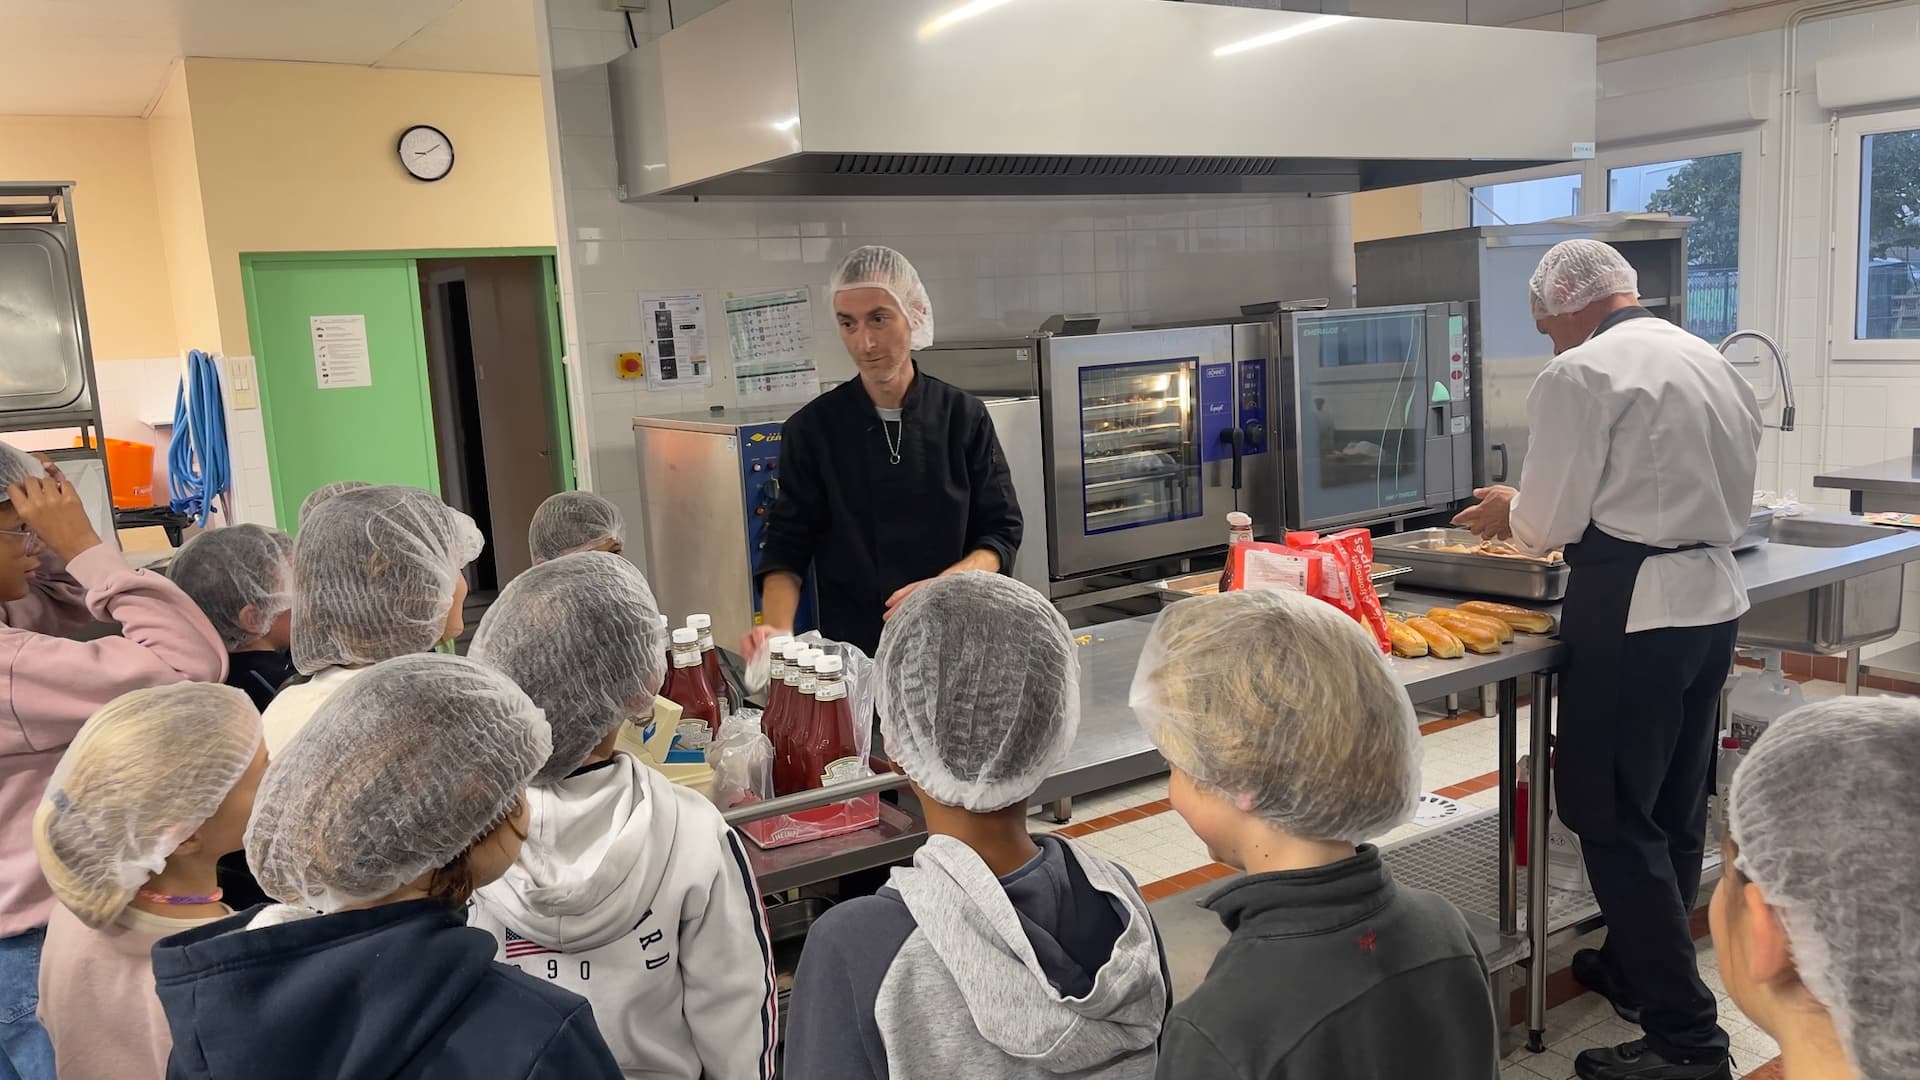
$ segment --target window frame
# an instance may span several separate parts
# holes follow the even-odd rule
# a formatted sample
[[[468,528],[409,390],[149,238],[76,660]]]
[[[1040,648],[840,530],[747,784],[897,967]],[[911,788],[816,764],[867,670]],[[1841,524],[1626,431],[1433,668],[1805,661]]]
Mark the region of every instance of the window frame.
[[[1582,176],[1581,214],[1607,213],[1610,171],[1676,160],[1738,153],[1741,157],[1741,184],[1738,231],[1740,284],[1738,294],[1741,326],[1766,326],[1773,297],[1760,287],[1761,272],[1770,255],[1761,251],[1760,224],[1761,171],[1766,162],[1762,125],[1755,125],[1733,131],[1671,139],[1656,139],[1605,145],[1590,159],[1477,176],[1460,180],[1459,202],[1462,222],[1471,225],[1474,205],[1470,188],[1509,182],[1569,175]],[[1735,360],[1742,367],[1759,366],[1758,355]]]
[[[1740,315],[1735,328],[1766,325],[1757,315],[1763,304],[1759,280],[1758,224],[1761,176],[1758,169],[1765,161],[1759,127],[1737,132],[1671,141],[1641,143],[1602,151],[1589,163],[1596,176],[1592,183],[1582,187],[1597,192],[1588,212],[1606,212],[1610,195],[1610,174],[1613,170],[1681,160],[1736,154],[1740,156],[1740,187],[1737,230],[1739,286],[1736,294]],[[1738,366],[1760,366],[1759,355],[1740,351],[1743,358],[1734,359]]]
[[[1828,326],[1830,359],[1843,362],[1920,362],[1920,338],[1858,338],[1857,300],[1862,220],[1862,146],[1866,136],[1920,129],[1920,108],[1842,115],[1835,120],[1833,227],[1829,240],[1833,277]]]

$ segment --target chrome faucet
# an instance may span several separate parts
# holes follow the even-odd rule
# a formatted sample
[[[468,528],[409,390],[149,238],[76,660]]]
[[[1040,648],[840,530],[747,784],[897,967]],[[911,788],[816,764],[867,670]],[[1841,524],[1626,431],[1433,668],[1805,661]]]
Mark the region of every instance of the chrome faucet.
[[[1779,429],[1783,432],[1793,432],[1796,412],[1791,379],[1784,353],[1773,339],[1765,333],[1757,330],[1738,330],[1725,338],[1718,346],[1718,351],[1724,355],[1733,343],[1744,338],[1752,338],[1763,344],[1772,355],[1776,364],[1778,381],[1784,398]]]

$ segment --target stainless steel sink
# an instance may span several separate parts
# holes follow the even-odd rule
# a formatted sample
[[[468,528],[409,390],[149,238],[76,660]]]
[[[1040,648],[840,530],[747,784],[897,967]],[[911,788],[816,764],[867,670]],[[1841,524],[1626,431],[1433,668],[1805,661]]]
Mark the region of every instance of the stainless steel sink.
[[[1755,605],[1740,622],[1738,640],[1745,645],[1827,654],[1846,651],[1889,638],[1899,630],[1904,568],[1896,566]],[[1774,519],[1769,529],[1770,543],[1786,546],[1823,549],[1850,547],[1896,535],[1899,530],[1859,523],[1790,517]]]
[[[1771,542],[1791,546],[1828,549],[1846,547],[1881,539],[1898,534],[1898,529],[1871,525],[1792,517],[1774,518],[1768,530],[1768,537]]]

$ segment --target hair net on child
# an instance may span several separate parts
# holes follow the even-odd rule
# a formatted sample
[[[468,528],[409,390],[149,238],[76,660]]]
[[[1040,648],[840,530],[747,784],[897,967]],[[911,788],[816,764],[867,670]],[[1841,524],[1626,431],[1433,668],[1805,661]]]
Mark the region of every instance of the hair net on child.
[[[584,762],[594,747],[634,716],[644,714],[664,680],[666,640],[661,631],[655,600],[643,575],[622,557],[600,552],[579,552],[535,566],[507,585],[482,619],[470,651],[472,658],[506,673],[543,710],[552,731],[552,753],[534,782],[561,780]]]
[[[304,524],[313,510],[324,502],[341,493],[373,486],[368,482],[356,480],[343,480],[325,484],[309,493],[302,502],[298,514],[298,522]]]
[[[431,649],[441,641],[460,570],[477,557],[485,544],[474,521],[422,489],[384,484],[345,491],[323,502],[303,524],[294,546],[294,612],[291,653],[297,669],[309,674],[334,665],[357,666]]]
[[[112,922],[180,844],[216,813],[255,757],[262,740],[260,715],[243,691],[217,684],[183,683],[128,692],[105,705],[84,724],[58,764],[34,819],[34,841],[42,872],[57,898],[85,924],[97,928]]]
[[[510,815],[551,752],[549,728],[539,708],[506,675],[467,658],[425,653],[389,659],[351,680],[324,702],[313,718],[273,761],[259,790],[246,838],[247,858],[265,892],[285,902],[326,912],[383,898],[429,872],[450,865]]]
[[[1913,843],[1920,824],[1920,702],[1909,698],[1841,697],[1800,708],[1772,723],[1732,777],[1729,816],[1738,869],[1781,915],[1800,982],[1828,1011],[1858,1075],[1864,1078],[1920,1077],[1920,888],[1920,858]]]
[[[264,636],[276,618],[292,606],[292,537],[277,529],[254,524],[239,524],[203,532],[186,541],[172,560],[166,575],[185,592],[207,616],[230,651],[254,643]],[[243,619],[243,611],[251,605],[252,617]]]
[[[1582,310],[1597,301],[1616,294],[1638,295],[1637,273],[1618,251],[1608,244],[1590,239],[1573,239],[1556,244],[1544,255],[1530,279],[1531,303],[1535,317],[1565,314]]]
[[[1068,626],[1057,610],[1034,589],[1001,575],[975,571],[939,577],[919,587],[895,613],[884,630],[874,663],[880,724],[888,755],[929,796],[942,804],[988,813],[1021,802],[1033,793],[1071,746],[1079,721],[1078,664]]]
[[[610,540],[624,545],[625,527],[620,511],[612,502],[597,494],[585,491],[568,491],[549,496],[536,510],[529,529],[529,545],[535,562],[555,559],[566,554],[587,550]]]
[[[1130,691],[1130,704],[1166,759],[1194,780],[1297,838],[1357,842],[1380,834],[1409,819],[1420,788],[1419,734],[1413,707],[1368,634],[1331,605],[1298,593],[1250,590],[1184,600],[1164,610],[1148,638]]]
[[[830,290],[832,294],[859,288],[879,288],[889,293],[905,314],[912,332],[911,349],[918,350],[930,347],[934,339],[934,326],[930,298],[915,268],[900,252],[887,247],[870,245],[857,248],[846,257],[835,272]]]
[[[28,478],[45,476],[45,470],[36,458],[8,444],[0,443],[0,504],[9,501],[8,489]]]

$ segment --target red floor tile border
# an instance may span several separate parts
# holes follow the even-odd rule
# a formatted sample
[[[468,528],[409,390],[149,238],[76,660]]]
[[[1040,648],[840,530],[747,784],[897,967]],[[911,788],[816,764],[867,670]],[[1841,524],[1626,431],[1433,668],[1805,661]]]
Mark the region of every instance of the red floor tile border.
[[[1419,724],[1420,735],[1431,735],[1475,722],[1484,718],[1480,713],[1463,709],[1455,717],[1445,717]]]
[[[1438,789],[1435,793],[1445,798],[1456,800],[1494,788],[1499,784],[1499,772],[1495,770],[1461,782]]]
[[[1781,1057],[1776,1057],[1747,1075],[1746,1080],[1782,1080],[1785,1074]]]

